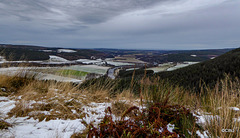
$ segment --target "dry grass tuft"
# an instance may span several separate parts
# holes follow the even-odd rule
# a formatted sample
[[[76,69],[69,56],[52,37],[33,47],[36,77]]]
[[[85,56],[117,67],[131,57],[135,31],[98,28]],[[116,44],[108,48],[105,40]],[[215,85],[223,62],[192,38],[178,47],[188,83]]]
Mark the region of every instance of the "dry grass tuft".
[[[88,137],[88,130],[87,129],[82,132],[80,133],[74,133],[73,136],[72,134],[70,138],[84,138]]]
[[[240,129],[239,131],[240,125],[239,119],[240,115],[240,111],[238,110],[236,111],[232,109],[237,108],[239,108],[240,106],[239,94],[240,94],[239,80],[237,79],[233,82],[227,75],[226,78],[218,83],[216,85],[214,89],[207,89],[207,94],[202,95],[200,101],[200,108],[203,112],[203,115],[205,111],[211,115],[205,116],[206,123],[202,125],[204,126],[204,128],[208,131],[211,137],[240,137]],[[223,128],[224,129],[230,130],[233,132],[224,132]]]
[[[8,96],[12,94],[16,93],[21,89],[30,83],[35,80],[35,78],[36,74],[30,73],[29,73],[25,70],[20,70],[16,72],[11,74],[12,75],[0,75],[1,80],[0,81],[0,89],[1,87],[0,95],[4,96]]]
[[[136,101],[136,100],[140,98],[135,95],[129,90],[124,90],[124,91],[115,95],[115,100],[125,100],[131,103],[132,102]]]
[[[157,102],[164,103],[167,97],[168,104],[173,105],[177,104],[183,106],[187,107],[193,112],[197,111],[198,114],[200,110],[200,115],[205,119],[205,123],[201,124],[210,137],[240,137],[240,123],[239,119],[240,115],[240,111],[234,111],[233,108],[240,108],[240,102],[239,98],[240,92],[240,83],[239,79],[232,80],[230,77],[226,76],[224,80],[219,81],[214,89],[211,89],[202,84],[202,91],[198,93],[194,93],[184,89],[176,85],[174,86],[165,81],[163,81],[158,78],[151,80],[147,78],[141,80],[141,90],[140,90],[143,94],[144,99],[147,101],[150,106]],[[233,132],[222,132],[226,129]]]
[[[83,101],[83,103],[87,104],[93,102],[101,103],[102,102],[110,102],[111,96],[110,96],[108,91],[106,90],[97,90],[95,91],[83,90],[82,95],[84,95],[87,97],[81,101]]]
[[[131,105],[125,101],[114,101],[113,103],[112,101],[112,106],[111,110],[112,112],[115,116],[119,116],[120,117],[124,111],[125,111],[131,107]]]
[[[150,105],[154,104],[155,103],[163,103],[166,101],[166,97],[168,101],[168,104],[173,105],[177,104],[180,105],[190,108],[192,108],[196,109],[197,103],[195,100],[188,100],[191,99],[198,99],[198,98],[197,94],[189,92],[189,91],[177,85],[173,85],[168,82],[169,81],[161,80],[160,78],[156,78],[152,80],[151,80],[148,78],[141,80],[140,92],[141,92],[143,96],[143,100],[145,100]]]
[[[7,128],[12,127],[12,125],[5,121],[0,119],[0,130],[5,129],[9,129]]]
[[[121,93],[116,94],[112,99],[112,106],[111,110],[112,112],[115,116],[119,116],[120,117],[124,111],[125,111],[131,107],[131,106],[135,105],[139,105],[139,97],[138,97],[132,93],[131,94],[130,90],[126,90]],[[133,116],[133,114],[128,114],[129,117]]]

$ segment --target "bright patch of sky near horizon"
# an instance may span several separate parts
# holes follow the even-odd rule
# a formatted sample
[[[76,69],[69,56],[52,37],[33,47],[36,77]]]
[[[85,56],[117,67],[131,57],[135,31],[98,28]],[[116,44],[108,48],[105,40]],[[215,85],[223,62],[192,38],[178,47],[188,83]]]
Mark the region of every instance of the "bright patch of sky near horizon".
[[[240,0],[148,0],[58,0],[5,0],[0,0],[0,31],[0,43],[20,44],[39,45],[51,47],[82,48],[119,48],[142,49],[195,49],[218,48],[232,48],[240,46],[240,7]]]

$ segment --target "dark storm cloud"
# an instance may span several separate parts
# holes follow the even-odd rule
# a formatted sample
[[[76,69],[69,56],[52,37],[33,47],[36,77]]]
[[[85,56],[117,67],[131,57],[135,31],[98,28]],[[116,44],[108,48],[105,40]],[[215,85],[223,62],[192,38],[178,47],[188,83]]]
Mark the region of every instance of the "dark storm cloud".
[[[185,49],[208,48],[213,48],[236,47],[240,46],[240,29],[238,29],[240,25],[240,10],[238,7],[240,0],[228,1],[230,0],[138,0],[50,0],[2,0],[0,3],[0,43],[29,43],[39,45],[70,47],[79,47],[92,48],[97,47],[120,48],[142,48],[165,49]]]

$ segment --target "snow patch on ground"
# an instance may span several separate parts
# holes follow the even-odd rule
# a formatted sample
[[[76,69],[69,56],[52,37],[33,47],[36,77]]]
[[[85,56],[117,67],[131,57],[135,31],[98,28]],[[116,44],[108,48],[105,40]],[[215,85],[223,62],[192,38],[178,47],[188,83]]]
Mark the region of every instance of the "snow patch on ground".
[[[107,59],[103,60],[99,59],[95,60],[85,59],[78,59],[77,62],[81,62],[85,64],[90,64],[103,65],[107,63],[107,64],[117,66],[131,65],[135,65],[132,63],[118,62],[114,61],[111,59]]]
[[[101,64],[102,62],[102,60],[100,59],[95,60],[85,59],[79,59],[75,61],[80,62],[84,64]]]
[[[95,125],[100,123],[101,119],[104,118],[105,114],[105,110],[109,107],[111,107],[111,103],[97,103],[93,102],[87,105],[88,106],[83,106],[83,112],[88,114],[89,115],[84,118],[84,119],[88,124],[90,123],[94,123]],[[116,118],[113,114],[113,121],[115,117],[116,120]]]
[[[41,50],[39,51],[48,52],[54,52],[51,50]]]
[[[0,134],[0,136],[8,138],[12,137],[21,138],[53,138],[57,137],[70,138],[71,135],[75,132],[79,132],[85,129],[86,127],[80,122],[82,121],[81,119],[71,120],[57,120],[43,121],[39,122],[38,120],[34,120],[33,118],[27,119],[27,117],[17,117],[19,118],[15,118],[7,119],[6,121],[13,124],[14,126],[11,128],[2,132],[2,134]]]
[[[197,123],[200,124],[205,125],[203,124],[210,123],[210,121],[214,119],[215,120],[217,120],[221,118],[217,115],[215,115],[215,116],[210,113],[205,112],[203,113],[199,111],[195,113],[193,113],[193,117],[194,116],[198,118]]]
[[[237,107],[229,107],[229,109],[236,111],[240,111],[240,109]]]
[[[120,62],[110,61],[106,61],[107,63],[108,64],[116,66],[120,66],[129,65],[135,65],[132,63],[128,63]]]
[[[201,138],[208,138],[210,137],[206,134],[209,132],[205,131],[204,130],[203,134],[199,131],[197,129],[196,134]]]
[[[15,101],[13,100],[11,100],[7,97],[0,97],[0,110],[1,108],[0,113],[0,118],[2,118],[6,117],[8,112],[15,107]]]
[[[173,124],[168,124],[167,127],[168,131],[172,133],[173,133],[173,132],[175,125]]]
[[[1,56],[0,57],[0,61],[6,61],[5,57]]]

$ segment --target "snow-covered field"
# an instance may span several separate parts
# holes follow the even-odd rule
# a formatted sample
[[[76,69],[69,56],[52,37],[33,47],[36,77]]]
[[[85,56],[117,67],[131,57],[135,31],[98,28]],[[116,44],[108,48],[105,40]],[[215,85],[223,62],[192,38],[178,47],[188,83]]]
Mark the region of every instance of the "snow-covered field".
[[[50,56],[49,62],[67,62],[69,61],[63,58],[58,56],[50,55],[49,58]]]
[[[94,60],[86,59],[80,59],[76,61],[81,62],[85,64],[91,64],[102,65],[106,63],[110,65],[118,66],[131,65],[135,65],[133,63],[119,62],[115,61],[111,58],[108,58],[104,60],[98,59]]]
[[[175,65],[174,63],[170,62],[166,63],[160,64],[156,67],[149,68],[146,70],[153,70],[154,72],[155,73],[165,71],[171,71],[181,68],[186,67],[190,65],[192,65],[200,62],[190,62],[178,63]]]
[[[149,68],[146,70],[153,70],[154,72],[155,73],[165,71],[170,68],[174,66],[172,62],[168,62],[170,63],[166,63],[160,64],[156,67]]]
[[[107,63],[108,64],[116,66],[122,66],[131,65],[135,65],[133,63],[129,63],[121,62],[110,61],[106,61]]]
[[[3,58],[4,59],[0,59],[0,63],[2,64],[3,63],[31,63],[46,64],[60,64],[71,63],[75,63],[75,61],[70,61],[58,56],[52,55],[48,56],[50,57],[48,61],[7,61]]]
[[[29,75],[35,75],[36,78],[40,80],[54,80],[62,82],[72,82],[81,83],[82,81],[82,80],[70,78],[69,77],[65,77],[51,74],[44,73],[32,71],[30,70],[39,69],[50,69],[55,68],[56,70],[56,67],[33,67],[35,68],[29,67],[10,67],[8,68],[0,68],[0,74],[12,76],[18,75],[21,76],[25,76],[26,72]]]
[[[69,49],[58,49],[57,52],[60,53],[64,52],[67,53],[72,53],[77,52],[77,51]]]
[[[165,71],[169,68],[167,67],[153,67],[151,68],[146,69],[149,70],[153,70],[154,72],[155,73]]]
[[[2,56],[0,56],[0,61],[2,62],[6,61],[4,57]]]
[[[37,77],[36,78],[40,80],[54,80],[62,82],[68,82],[81,83],[82,81],[82,80],[70,78],[69,77],[65,77],[51,74],[41,73],[37,73]]]
[[[182,63],[177,63],[177,65],[173,67],[167,69],[167,71],[172,71],[180,68],[187,67],[187,66],[199,63],[200,62],[186,62]]]
[[[98,74],[102,75],[106,74],[106,73],[110,67],[101,66],[95,65],[72,65],[74,66],[56,67],[14,67],[4,68],[0,68],[0,74],[8,75],[12,76],[16,75],[20,75],[24,76],[26,74],[24,73],[35,75],[37,79],[42,80],[54,80],[64,82],[75,82],[79,83],[83,81],[84,77],[75,79],[76,78],[71,78],[68,76],[65,77],[60,74],[54,74],[42,72],[36,71],[37,70],[53,70],[51,69],[57,70],[61,70],[65,69],[81,71],[85,72]]]
[[[97,64],[100,65],[105,63],[100,59],[95,60],[87,59],[79,59],[75,61],[80,62],[84,64]]]

